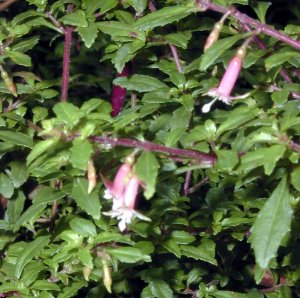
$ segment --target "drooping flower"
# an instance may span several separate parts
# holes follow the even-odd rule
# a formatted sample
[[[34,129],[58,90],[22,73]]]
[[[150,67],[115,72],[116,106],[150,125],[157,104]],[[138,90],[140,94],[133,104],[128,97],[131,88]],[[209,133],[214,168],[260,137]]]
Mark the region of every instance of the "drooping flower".
[[[212,105],[216,100],[220,100],[228,105],[233,99],[237,98],[230,95],[235,85],[242,67],[243,60],[246,54],[247,47],[252,37],[245,41],[243,45],[238,49],[234,57],[231,59],[218,87],[210,90],[207,94],[208,95],[215,98],[212,101],[206,104],[202,108],[202,112],[206,113],[209,112]]]
[[[113,182],[106,180],[104,183],[107,189],[104,196],[107,199],[113,199],[112,211],[102,213],[116,219],[119,221],[118,226],[120,231],[124,231],[126,228],[136,217],[140,219],[150,221],[149,218],[141,214],[134,209],[140,183],[137,176],[133,174],[131,167],[125,163],[120,168]]]

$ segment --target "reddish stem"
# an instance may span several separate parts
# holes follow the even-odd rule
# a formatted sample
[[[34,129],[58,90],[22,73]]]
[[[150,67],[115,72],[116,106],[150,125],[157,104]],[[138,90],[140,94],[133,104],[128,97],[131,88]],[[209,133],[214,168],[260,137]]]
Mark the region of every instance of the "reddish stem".
[[[69,76],[70,56],[70,51],[72,39],[72,36],[73,28],[69,26],[64,29],[65,38],[64,45],[63,67],[62,82],[62,84],[61,101],[65,102],[68,100],[69,80]],[[68,14],[72,11],[73,7],[73,5],[68,5],[67,10]]]
[[[175,156],[179,156],[193,159],[199,162],[208,166],[212,166],[216,161],[216,156],[213,154],[209,154],[193,150],[180,149],[171,147],[168,147],[147,141],[142,141],[125,138],[117,138],[102,136],[93,136],[89,138],[90,140],[100,144],[112,146],[120,146],[134,148],[139,148],[148,151],[154,151],[163,153],[167,155]]]
[[[181,73],[182,73],[182,69],[179,59],[177,49],[174,45],[169,44],[171,51],[177,67],[178,72]]]
[[[260,48],[264,50],[267,50],[267,47],[265,43],[257,36],[253,36],[253,39],[254,41],[259,47]],[[282,68],[280,71],[280,74],[283,79],[288,83],[292,83],[292,79],[289,76],[286,70]],[[291,93],[294,98],[299,100],[300,98],[300,93],[295,92],[291,92]],[[249,33],[251,30],[251,29],[249,25],[247,24],[243,24],[243,26]]]
[[[239,21],[240,23],[248,25],[252,28],[256,29],[265,34],[274,37],[274,38],[292,46],[293,47],[297,49],[300,49],[300,41],[295,40],[287,35],[274,29],[273,28],[254,19],[245,14],[242,13],[235,9],[230,15],[233,18]],[[197,5],[198,5],[200,9],[204,9],[213,11],[218,12],[224,14],[231,10],[232,9],[219,5],[215,4],[210,1],[204,0],[197,0]]]

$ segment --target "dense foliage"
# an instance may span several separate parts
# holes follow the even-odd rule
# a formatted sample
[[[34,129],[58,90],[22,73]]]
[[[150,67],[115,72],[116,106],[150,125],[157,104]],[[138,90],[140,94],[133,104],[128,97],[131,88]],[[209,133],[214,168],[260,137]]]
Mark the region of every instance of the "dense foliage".
[[[82,0],[37,0],[15,1],[8,0],[0,2],[0,110],[0,297],[141,297],[145,298],[194,297],[245,297],[249,298],[298,297],[300,282],[299,252],[300,246],[300,187],[299,144],[300,127],[299,42],[300,27],[295,21],[300,13],[292,1],[283,4],[285,11],[279,13],[281,4],[242,0],[195,1],[191,0]],[[203,51],[207,36],[222,15],[228,12],[212,45]],[[240,57],[236,52],[245,40],[244,51]],[[243,63],[243,67],[233,70],[235,63]],[[114,178],[126,171],[126,179]],[[266,21],[275,27],[265,26]],[[221,92],[223,83],[226,94]],[[284,14],[286,22],[279,18]]]

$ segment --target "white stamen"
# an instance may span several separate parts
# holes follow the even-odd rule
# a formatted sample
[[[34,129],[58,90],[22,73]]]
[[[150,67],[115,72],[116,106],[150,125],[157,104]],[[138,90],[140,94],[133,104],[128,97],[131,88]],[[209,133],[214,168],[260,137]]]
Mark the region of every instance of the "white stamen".
[[[214,98],[212,101],[206,104],[202,107],[202,112],[204,113],[208,113],[210,111],[211,107],[214,103],[216,100],[217,102],[217,98]]]

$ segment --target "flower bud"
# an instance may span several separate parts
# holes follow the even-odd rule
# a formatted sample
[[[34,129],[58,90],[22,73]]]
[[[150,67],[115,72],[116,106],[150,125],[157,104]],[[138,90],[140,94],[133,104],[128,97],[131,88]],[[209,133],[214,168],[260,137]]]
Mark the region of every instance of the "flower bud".
[[[111,287],[112,285],[111,271],[110,268],[107,263],[107,260],[103,259],[102,258],[103,272],[103,283],[105,287],[109,293],[112,293]]]
[[[89,277],[91,273],[92,270],[88,267],[86,266],[84,266],[83,271],[83,275],[85,280],[88,281],[89,281]]]
[[[87,171],[88,181],[88,194],[90,194],[93,190],[95,187],[97,182],[96,171],[94,165],[93,160],[89,160],[88,163]]]
[[[2,79],[3,79],[8,90],[13,96],[17,97],[17,94],[15,85],[10,77],[9,77],[7,72],[3,69],[1,65],[0,66],[0,72]]]

